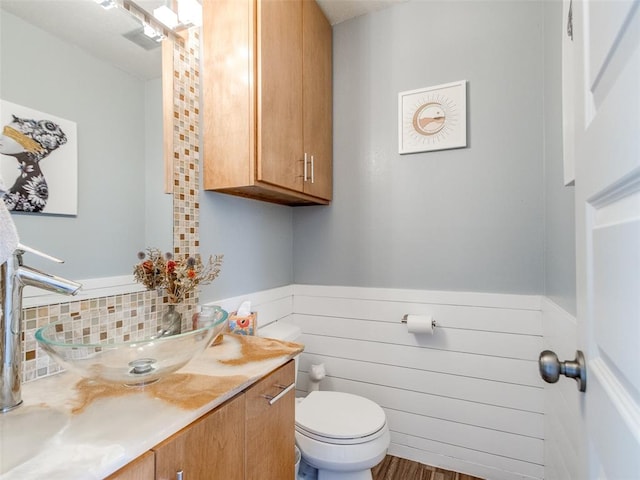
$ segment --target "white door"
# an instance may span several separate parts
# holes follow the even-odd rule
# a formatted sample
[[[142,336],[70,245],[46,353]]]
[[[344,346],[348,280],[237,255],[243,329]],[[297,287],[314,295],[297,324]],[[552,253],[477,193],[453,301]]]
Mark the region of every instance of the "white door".
[[[640,474],[640,0],[573,0],[573,33],[576,44],[575,97],[575,174],[577,261],[578,342],[585,355],[587,363],[587,390],[580,401],[584,432],[579,459],[584,470],[580,479],[639,480]]]

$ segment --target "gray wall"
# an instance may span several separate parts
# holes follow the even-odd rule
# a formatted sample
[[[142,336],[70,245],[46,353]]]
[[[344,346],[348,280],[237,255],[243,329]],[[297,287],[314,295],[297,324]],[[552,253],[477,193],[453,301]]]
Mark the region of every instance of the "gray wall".
[[[543,293],[543,95],[542,3],[538,2],[432,2],[412,1],[334,26],[334,201],[330,207],[309,207],[294,209],[294,279],[295,283],[538,294]],[[400,156],[397,152],[397,92],[461,80],[468,80],[468,148]]]
[[[572,313],[575,309],[572,188],[562,187],[559,50],[555,40],[560,4],[544,7],[538,2],[412,2],[334,26],[334,158],[335,200],[330,207],[291,208],[207,192],[201,194],[200,231],[201,254],[225,253],[222,277],[203,289],[201,299],[207,301],[293,283],[532,293],[544,293]],[[80,139],[80,209],[78,217],[16,216],[22,239],[69,260],[58,273],[77,278],[130,273],[136,250],[148,245],[170,247],[170,197],[159,193],[162,177],[145,175],[147,188],[140,187],[144,166],[133,158],[147,158],[147,172],[155,170],[158,124],[146,126],[147,148],[128,144],[131,135],[140,137],[138,116],[143,114],[143,101],[128,94],[145,88],[148,97],[159,97],[159,83],[139,81],[4,13],[2,29],[2,54],[1,97],[77,121]],[[469,148],[399,156],[397,152],[397,92],[463,79],[469,80]],[[56,52],[57,61],[46,62],[48,83],[56,82],[56,96],[41,90],[41,77],[19,58],[32,58],[44,47]],[[46,41],[41,48],[13,40],[27,34]],[[100,104],[111,105],[110,113],[96,113]],[[153,118],[157,107],[147,103],[146,114]],[[112,85],[117,85],[117,94],[105,94]],[[125,173],[115,171],[116,163],[124,166]],[[146,205],[147,221],[141,220]],[[66,72],[75,72],[71,82]]]
[[[292,227],[292,208],[258,201],[211,192],[201,191],[200,202],[200,252],[204,258],[212,254],[224,254],[224,259],[221,276],[211,284],[201,288],[200,301],[204,303],[230,297],[291,284],[293,280],[292,269],[293,236]]]
[[[562,2],[544,2],[544,52],[545,60],[544,93],[545,213],[545,295],[571,314],[576,315],[575,242],[574,188],[563,186],[562,130],[561,63]]]
[[[575,314],[575,268],[573,188],[562,186],[561,89],[559,38],[561,2],[412,2],[334,26],[334,200],[331,206],[289,208],[204,191],[201,198],[201,253],[225,253],[222,277],[203,289],[202,299],[206,301],[294,283],[507,292],[547,295],[570,313]],[[397,154],[397,92],[462,79],[469,80],[469,148],[401,156]],[[430,21],[430,28],[424,28],[424,18]]]
[[[164,167],[162,93],[162,80],[160,76],[156,79],[145,81],[145,118],[144,122],[145,134],[145,226],[145,240],[144,245],[153,246],[166,251],[172,250],[173,240],[173,195],[164,193],[165,172]]]
[[[37,28],[4,11],[1,16],[1,57],[0,95],[3,99],[77,122],[78,140],[78,216],[62,216],[19,214],[13,216],[21,239],[24,243],[65,259],[66,263],[60,266],[44,263],[30,256],[29,264],[66,277],[77,279],[129,274],[136,260],[136,252],[152,240],[145,237],[145,83],[138,79]],[[165,221],[158,220],[155,228],[168,233],[171,242],[171,210],[160,211],[163,206],[155,203],[156,214]],[[162,131],[151,127],[146,136],[157,135],[155,143],[161,145]],[[0,162],[15,162],[15,158],[2,155]],[[11,185],[13,179],[4,179]],[[158,167],[163,164],[160,156]]]

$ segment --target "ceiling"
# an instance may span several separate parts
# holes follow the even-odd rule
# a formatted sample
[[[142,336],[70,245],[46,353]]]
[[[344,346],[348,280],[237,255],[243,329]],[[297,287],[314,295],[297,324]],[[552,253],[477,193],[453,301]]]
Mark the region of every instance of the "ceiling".
[[[160,49],[146,50],[121,35],[141,29],[140,22],[127,12],[121,9],[105,10],[93,0],[0,0],[1,13],[8,12],[41,29],[46,31],[131,74],[144,79],[158,78],[161,74],[161,60]]]
[[[140,28],[138,21],[121,9],[105,10],[97,4],[95,0],[0,0],[1,9],[11,13],[52,34],[78,46],[88,52],[140,78],[147,79],[160,77],[160,49],[146,50],[122,36]],[[332,25],[340,23],[351,18],[388,7],[403,0],[316,0]],[[134,0],[138,5],[149,12],[164,2],[160,0]]]
[[[386,8],[393,5],[408,0],[317,0],[317,2],[325,14],[332,26],[352,18],[368,13]]]

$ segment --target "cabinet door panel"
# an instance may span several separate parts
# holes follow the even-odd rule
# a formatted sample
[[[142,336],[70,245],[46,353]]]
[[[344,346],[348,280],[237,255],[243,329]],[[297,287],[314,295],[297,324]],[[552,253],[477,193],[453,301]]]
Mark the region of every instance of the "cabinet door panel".
[[[154,448],[156,459],[156,480],[175,480],[177,472],[183,471],[184,480],[244,480],[244,445],[245,439],[243,426],[245,417],[245,396],[241,394],[195,422]]]
[[[154,480],[155,476],[154,452],[148,451],[119,470],[108,477],[106,480]]]
[[[257,179],[261,181],[302,192],[302,157],[303,153],[302,136],[302,5],[299,1],[283,0],[258,0],[258,69],[258,148]]]
[[[304,127],[303,131],[304,147],[310,162],[313,155],[313,179],[309,177],[304,184],[304,192],[311,195],[330,200],[332,195],[332,29],[320,8],[314,0],[303,0],[303,117]]]
[[[267,397],[274,397],[294,382],[295,372],[295,366],[293,360],[249,388],[246,392],[247,403],[246,426],[246,457],[247,479],[274,480],[293,480],[295,467],[295,412],[295,389],[291,390],[271,405]]]
[[[247,26],[255,24],[255,7],[250,0],[218,0],[203,2],[202,49],[202,105],[203,111],[202,124],[204,189],[218,189],[250,185],[254,180],[255,139],[254,60],[255,30]]]

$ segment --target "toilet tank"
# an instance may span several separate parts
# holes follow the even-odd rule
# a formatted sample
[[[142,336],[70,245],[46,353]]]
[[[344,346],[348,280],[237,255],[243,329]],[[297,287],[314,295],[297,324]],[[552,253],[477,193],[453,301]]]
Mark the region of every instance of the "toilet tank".
[[[298,342],[302,332],[301,327],[281,321],[277,321],[258,329],[258,335],[262,337],[293,342]],[[299,362],[299,355],[294,356],[295,366],[295,381],[297,386],[297,381]]]
[[[297,342],[302,333],[301,328],[295,325],[281,321],[276,321],[258,329],[258,335],[262,337],[294,342]]]

